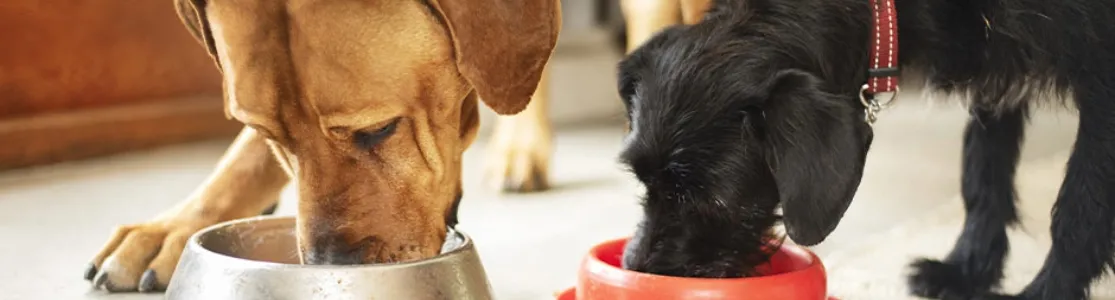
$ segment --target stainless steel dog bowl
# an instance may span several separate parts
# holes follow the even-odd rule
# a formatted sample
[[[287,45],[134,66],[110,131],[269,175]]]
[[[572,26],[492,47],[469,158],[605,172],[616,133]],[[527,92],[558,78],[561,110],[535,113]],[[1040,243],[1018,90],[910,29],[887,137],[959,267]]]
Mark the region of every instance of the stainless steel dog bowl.
[[[488,300],[492,298],[490,285],[470,237],[459,232],[450,232],[440,255],[429,259],[400,263],[364,265],[301,265],[298,258],[293,217],[257,217],[218,224],[200,231],[189,240],[167,290],[167,298],[173,300],[209,300],[232,299],[240,300],[371,299],[381,300],[470,299]]]

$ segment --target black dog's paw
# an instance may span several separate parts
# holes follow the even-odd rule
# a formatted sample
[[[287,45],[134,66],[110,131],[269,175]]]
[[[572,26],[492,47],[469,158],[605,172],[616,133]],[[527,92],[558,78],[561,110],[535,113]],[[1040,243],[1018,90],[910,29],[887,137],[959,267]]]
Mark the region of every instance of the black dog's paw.
[[[951,300],[985,300],[1008,299],[1012,298],[985,298],[997,296],[988,294],[972,284],[959,266],[953,265],[930,259],[919,259],[910,265],[912,270],[907,283],[911,293],[916,296],[936,299]]]

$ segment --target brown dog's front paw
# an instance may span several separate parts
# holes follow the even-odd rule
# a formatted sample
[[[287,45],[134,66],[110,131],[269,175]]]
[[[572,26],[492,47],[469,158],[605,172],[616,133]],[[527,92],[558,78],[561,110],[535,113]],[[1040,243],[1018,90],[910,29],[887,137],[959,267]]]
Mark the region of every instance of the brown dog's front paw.
[[[118,227],[106,244],[86,268],[84,278],[92,281],[94,288],[102,287],[109,292],[126,292],[137,291],[144,292],[165,290],[187,241],[192,234],[211,223],[194,220],[158,220],[150,222]]]
[[[530,154],[528,149],[525,151],[508,151],[506,158],[499,158],[493,159],[489,166],[490,172],[488,178],[499,189],[504,192],[519,193],[526,193],[543,191],[549,189],[548,177],[546,164],[539,162],[539,159]]]
[[[511,117],[500,117],[487,151],[488,157],[486,164],[486,182],[505,192],[521,193],[542,191],[549,188],[548,174],[552,148],[551,143],[551,132],[548,124],[542,124],[543,120],[535,120],[518,116]]]

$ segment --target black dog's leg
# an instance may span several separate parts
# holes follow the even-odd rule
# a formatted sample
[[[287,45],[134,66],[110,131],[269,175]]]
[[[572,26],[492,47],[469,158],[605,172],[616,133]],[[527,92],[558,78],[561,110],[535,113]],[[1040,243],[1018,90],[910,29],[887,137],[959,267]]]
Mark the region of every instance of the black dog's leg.
[[[1074,150],[1069,159],[1065,177],[1052,213],[1051,235],[1053,244],[1041,270],[1020,296],[1026,299],[1072,300],[1087,299],[1091,282],[1101,276],[1105,268],[1115,269],[1115,190],[1115,104],[1113,96],[1105,92],[1109,85],[1092,85],[1099,88],[1094,90],[1080,89],[1076,94],[1080,119]]]
[[[1014,180],[1026,123],[1027,109],[1022,108],[998,114],[982,109],[973,109],[965,133],[962,181],[962,190],[966,212],[964,228],[952,251],[943,262],[929,259],[921,259],[912,263],[913,272],[908,279],[911,292],[918,296],[942,299],[966,299],[997,288],[1003,275],[1004,260],[1009,248],[1007,228],[1017,222],[1015,203],[1016,195]]]

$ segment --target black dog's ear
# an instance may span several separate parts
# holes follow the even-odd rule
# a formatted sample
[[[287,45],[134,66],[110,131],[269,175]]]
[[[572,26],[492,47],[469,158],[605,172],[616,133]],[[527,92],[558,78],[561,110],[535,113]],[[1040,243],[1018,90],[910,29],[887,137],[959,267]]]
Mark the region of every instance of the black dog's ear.
[[[630,60],[624,60],[619,65],[616,78],[617,80],[617,90],[622,101],[626,108],[630,108],[632,104],[632,97],[634,97],[637,80],[631,69],[635,68],[634,63]]]
[[[776,181],[784,216],[783,220],[790,238],[802,245],[813,245],[821,242],[834,230],[848,208],[861,180],[866,153],[871,137],[870,129],[856,130],[858,126],[866,126],[858,116],[854,102],[821,91],[821,79],[802,71],[788,70],[776,74],[768,87],[768,98],[763,107],[766,118],[767,138],[771,148],[766,157]]]
[[[210,29],[205,10],[207,0],[174,0],[176,11],[179,17],[192,36],[205,46],[209,54],[218,65],[218,69],[220,69],[215,46]]]

